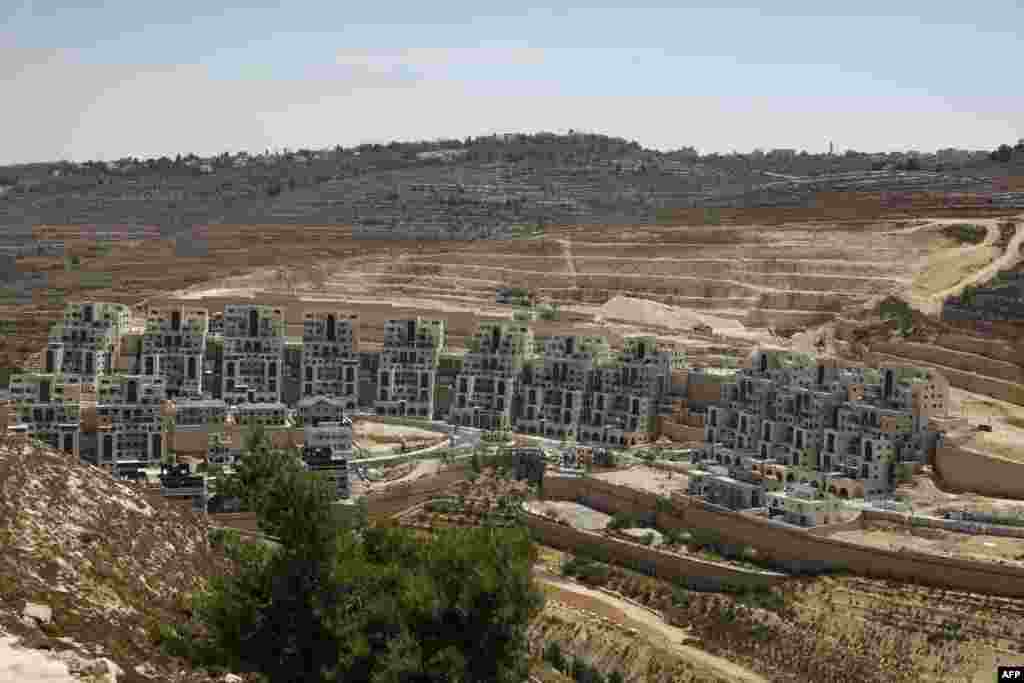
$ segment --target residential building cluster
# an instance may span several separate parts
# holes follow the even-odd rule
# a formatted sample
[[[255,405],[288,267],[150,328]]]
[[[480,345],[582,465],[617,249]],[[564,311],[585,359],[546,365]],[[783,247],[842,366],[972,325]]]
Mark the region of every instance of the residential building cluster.
[[[664,434],[677,441],[706,441],[691,481],[692,491],[733,508],[807,509],[806,490],[785,490],[785,485],[805,483],[816,491],[851,497],[883,493],[893,486],[895,464],[922,461],[938,437],[928,418],[945,414],[949,385],[936,373],[896,368],[848,368],[782,351],[759,350],[743,370],[687,367],[685,354],[649,336],[628,337],[622,349],[613,351],[604,337],[572,334],[537,337],[526,321],[483,321],[463,353],[447,349],[447,321],[418,318],[386,321],[382,351],[360,350],[358,316],[323,307],[304,312],[301,338],[287,338],[283,309],[252,303],[226,305],[221,315],[183,304],[148,309],[144,327],[129,329],[129,308],[116,304],[85,302],[67,305],[63,321],[54,326],[42,369],[11,376],[8,423],[79,457],[120,472],[155,466],[172,451],[230,465],[243,445],[242,431],[258,424],[274,436],[273,443],[301,445],[308,466],[333,473],[340,495],[347,493],[347,462],[352,452],[351,413],[370,409],[378,415],[448,420],[451,424],[574,440],[603,450],[649,444]]]
[[[892,492],[903,469],[925,462],[941,437],[932,419],[948,416],[949,383],[942,375],[931,370],[897,367],[870,368],[842,367],[837,363],[787,351],[760,349],[751,355],[749,367],[736,371],[734,379],[721,385],[721,397],[706,408],[705,443],[695,457],[698,467],[690,471],[689,492],[731,509],[765,508],[768,514],[792,523],[812,525],[837,521],[838,499],[882,496]]]

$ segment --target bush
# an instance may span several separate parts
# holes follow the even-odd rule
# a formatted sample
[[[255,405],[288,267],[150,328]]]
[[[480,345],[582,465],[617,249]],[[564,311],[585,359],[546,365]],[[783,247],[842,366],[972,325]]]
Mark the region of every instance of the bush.
[[[955,240],[959,243],[979,244],[984,241],[987,234],[987,229],[983,226],[965,223],[960,223],[947,226],[942,230],[942,234],[947,237]]]
[[[559,645],[557,642],[550,642],[545,648],[543,652],[543,659],[554,668],[561,672],[565,672],[567,663]]]
[[[648,532],[641,537],[640,542],[645,545],[649,546],[653,544],[655,537],[654,532]]]
[[[608,523],[606,528],[614,530],[633,528],[637,527],[639,524],[638,520],[634,517],[630,515],[622,513],[616,513]]]

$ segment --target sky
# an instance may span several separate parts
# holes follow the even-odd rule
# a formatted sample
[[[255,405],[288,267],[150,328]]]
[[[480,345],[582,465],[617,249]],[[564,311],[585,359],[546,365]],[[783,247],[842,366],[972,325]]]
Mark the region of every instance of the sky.
[[[0,163],[200,154],[476,136],[499,132],[582,130],[626,138],[663,151],[692,145],[703,153],[785,148],[872,152],[947,148],[988,149],[1024,138],[1024,91],[1015,85],[1024,56],[1024,3],[1014,0],[986,0],[982,3],[861,0],[855,3],[772,0],[767,6],[662,2],[574,5],[547,1],[548,8],[478,0],[436,0],[432,2],[291,2],[243,6],[211,0],[69,2],[0,1]]]

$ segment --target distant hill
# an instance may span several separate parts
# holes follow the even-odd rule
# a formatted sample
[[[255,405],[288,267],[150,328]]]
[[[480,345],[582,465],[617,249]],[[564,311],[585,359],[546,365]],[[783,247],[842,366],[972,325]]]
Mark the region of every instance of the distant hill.
[[[360,236],[434,239],[503,237],[532,233],[546,225],[581,224],[623,225],[656,222],[683,209],[722,207],[806,206],[819,192],[893,192],[996,193],[999,206],[1023,206],[1024,199],[1002,180],[1016,172],[1024,176],[1024,158],[996,164],[985,152],[936,155],[917,157],[866,154],[814,155],[787,150],[743,155],[698,155],[692,148],[668,153],[643,148],[638,143],[603,135],[574,133],[565,134],[516,134],[461,140],[398,143],[276,154],[122,160],[116,163],[36,164],[0,169],[0,235],[7,236],[7,247],[23,247],[33,224],[125,226],[124,231],[141,231],[140,226],[155,226],[165,236],[205,224],[352,224]]]

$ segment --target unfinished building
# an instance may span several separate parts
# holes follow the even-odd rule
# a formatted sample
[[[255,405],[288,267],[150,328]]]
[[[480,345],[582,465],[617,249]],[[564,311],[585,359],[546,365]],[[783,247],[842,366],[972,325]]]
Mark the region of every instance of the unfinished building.
[[[64,374],[67,381],[74,383],[91,383],[115,364],[119,353],[121,336],[126,332],[129,318],[129,307],[121,304],[97,302],[67,303],[62,321],[54,325],[50,331],[46,362],[47,369]]]
[[[341,400],[348,410],[355,410],[359,400],[358,316],[331,311],[307,311],[304,316],[302,358],[302,397],[327,396]]]
[[[512,428],[513,397],[517,395],[525,362],[533,354],[534,340],[532,330],[525,324],[503,321],[481,322],[478,330],[470,341],[468,350],[464,357],[462,369],[457,378],[455,396],[448,420],[455,424],[491,430],[508,430]]]
[[[284,316],[280,308],[251,304],[229,304],[224,307],[223,365],[221,398],[231,405],[244,402],[277,403],[281,400],[285,330]]]
[[[183,397],[200,398],[203,391],[204,362],[206,355],[207,337],[209,333],[209,315],[207,309],[182,306],[153,308],[148,311],[142,342],[142,354],[139,372],[146,375],[163,377],[168,398]]]
[[[414,319],[398,320],[389,320],[385,323],[384,344],[380,357],[378,372],[377,398],[374,403],[374,409],[377,415],[410,416],[430,418],[434,417],[434,397],[439,359],[447,344],[447,326],[445,320],[425,320],[418,317]]]

